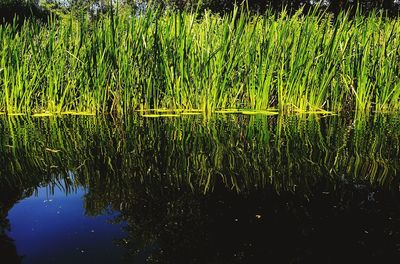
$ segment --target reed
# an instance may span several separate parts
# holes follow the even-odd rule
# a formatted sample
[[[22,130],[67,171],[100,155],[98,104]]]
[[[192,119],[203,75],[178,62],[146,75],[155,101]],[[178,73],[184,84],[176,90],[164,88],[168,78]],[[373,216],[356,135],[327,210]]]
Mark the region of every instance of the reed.
[[[390,19],[374,12],[367,16],[357,15],[351,19],[344,11],[335,19],[329,15],[312,11],[306,15],[299,13],[289,16],[284,12],[278,15],[271,12],[261,15],[252,15],[242,8],[236,7],[233,12],[222,16],[206,12],[201,18],[196,12],[182,11],[173,12],[149,9],[142,15],[133,17],[124,11],[105,16],[96,21],[71,16],[58,20],[52,19],[46,26],[27,20],[20,28],[16,23],[0,25],[0,112],[11,114],[113,113],[126,114],[136,110],[169,110],[173,112],[202,112],[211,113],[221,111],[269,112],[274,109],[284,113],[293,112],[343,112],[354,111],[361,114],[373,112],[395,112],[400,106],[400,18]]]

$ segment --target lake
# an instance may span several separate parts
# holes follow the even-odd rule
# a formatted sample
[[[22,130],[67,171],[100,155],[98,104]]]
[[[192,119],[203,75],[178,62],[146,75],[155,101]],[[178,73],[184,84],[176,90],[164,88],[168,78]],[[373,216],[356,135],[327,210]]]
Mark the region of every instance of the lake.
[[[393,263],[400,258],[400,117],[391,115],[373,115],[363,118],[311,115],[266,116],[226,115],[221,114],[209,117],[193,116],[146,118],[136,115],[123,118],[101,117],[50,117],[46,118],[0,117],[0,258],[2,263],[261,263],[313,263],[374,262]]]

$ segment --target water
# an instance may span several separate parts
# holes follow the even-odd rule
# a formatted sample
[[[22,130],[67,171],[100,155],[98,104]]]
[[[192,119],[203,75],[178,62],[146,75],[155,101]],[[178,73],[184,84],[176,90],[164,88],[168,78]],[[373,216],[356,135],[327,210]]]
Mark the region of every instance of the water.
[[[396,262],[400,256],[400,212],[399,177],[400,119],[395,116],[376,116],[355,120],[351,118],[314,116],[291,116],[281,117],[221,115],[207,119],[200,117],[162,118],[147,119],[135,116],[124,119],[85,117],[51,118],[0,118],[0,258],[10,263],[238,263],[270,262],[277,263]]]
[[[80,188],[67,195],[62,189],[57,187],[52,191],[45,187],[39,187],[36,193],[17,204],[10,210],[8,215],[11,225],[8,235],[15,240],[15,244],[20,254],[25,257],[22,259],[28,263],[75,263],[81,261],[88,262],[92,261],[96,263],[111,263],[116,260],[121,260],[124,253],[123,248],[117,246],[112,241],[123,238],[123,224],[114,225],[109,223],[119,215],[106,210],[101,214],[97,216],[92,216],[85,214],[85,209],[82,201],[85,191]]]

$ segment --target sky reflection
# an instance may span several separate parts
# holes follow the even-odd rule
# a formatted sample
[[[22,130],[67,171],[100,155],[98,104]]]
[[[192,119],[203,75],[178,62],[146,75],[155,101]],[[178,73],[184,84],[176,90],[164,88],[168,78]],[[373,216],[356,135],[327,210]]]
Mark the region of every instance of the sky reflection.
[[[19,255],[24,256],[23,263],[69,263],[90,261],[94,263],[114,263],[124,255],[123,250],[115,245],[114,241],[121,239],[124,235],[123,228],[123,224],[110,224],[110,220],[111,222],[118,214],[110,210],[101,215],[93,217],[85,215],[85,211],[82,198],[85,194],[84,188],[79,188],[68,194],[67,194],[57,186],[52,193],[48,187],[40,187],[34,195],[21,201],[13,207],[9,213],[9,218],[11,225],[11,231],[7,234],[14,240]]]

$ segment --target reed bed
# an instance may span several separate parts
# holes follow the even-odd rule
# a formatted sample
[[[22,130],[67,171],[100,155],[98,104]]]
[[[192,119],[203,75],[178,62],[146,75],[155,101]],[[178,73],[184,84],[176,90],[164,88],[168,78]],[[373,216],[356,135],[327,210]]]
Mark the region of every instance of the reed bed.
[[[238,112],[253,114],[258,111],[265,113],[288,112],[355,112],[363,114],[373,112],[393,112],[400,109],[400,18],[390,19],[378,14],[360,15],[351,18],[343,11],[335,19],[327,14],[312,12],[301,16],[301,11],[293,15],[268,13],[254,16],[237,6],[232,13],[222,16],[210,13],[202,15],[190,11],[175,12],[150,9],[140,16],[132,16],[123,12],[112,13],[95,21],[71,16],[41,25],[33,21],[26,21],[21,28],[15,24],[0,25],[0,111],[4,114],[29,114],[44,115],[68,113],[83,114],[110,113],[124,114],[139,110],[145,113],[150,110],[184,113]]]

